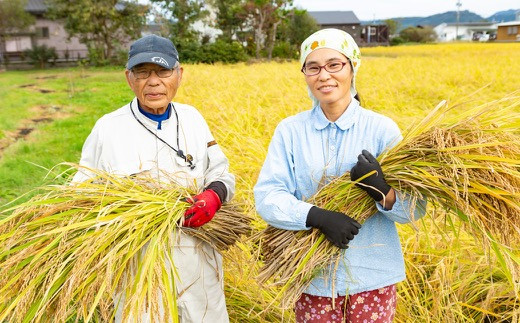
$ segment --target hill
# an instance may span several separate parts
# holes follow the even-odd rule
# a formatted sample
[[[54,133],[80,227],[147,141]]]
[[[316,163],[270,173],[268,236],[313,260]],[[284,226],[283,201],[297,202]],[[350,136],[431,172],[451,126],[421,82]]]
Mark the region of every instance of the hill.
[[[509,9],[511,10],[502,11],[498,12],[487,18],[488,21],[501,22],[514,21],[515,19],[515,15],[516,11],[520,9]]]
[[[401,17],[389,18],[400,22],[400,26],[399,31],[407,27],[420,25],[424,26],[428,25],[433,27],[443,23],[453,23],[457,22],[457,11],[449,11],[447,12],[441,13],[425,17]],[[460,17],[459,21],[462,23],[467,22],[476,22],[489,21],[502,22],[515,20],[515,15],[516,9],[509,9],[511,10],[501,11],[496,13],[489,17],[485,18],[468,10],[460,11]],[[363,21],[360,23],[365,24],[374,23],[374,21]],[[376,20],[375,23],[383,23],[383,20]]]

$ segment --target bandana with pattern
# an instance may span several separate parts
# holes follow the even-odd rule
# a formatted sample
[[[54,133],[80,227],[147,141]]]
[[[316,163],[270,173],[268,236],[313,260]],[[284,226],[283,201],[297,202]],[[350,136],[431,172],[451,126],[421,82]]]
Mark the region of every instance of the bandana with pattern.
[[[320,30],[311,35],[301,44],[300,61],[300,65],[303,66],[308,55],[314,50],[322,48],[327,48],[335,50],[346,56],[350,61],[351,67],[353,71],[353,76],[351,86],[351,96],[354,97],[357,93],[355,86],[355,78],[358,70],[361,64],[361,59],[359,47],[355,42],[351,35],[342,30],[331,28]],[[319,101],[313,96],[309,88],[309,95],[313,102],[313,107],[319,104]]]

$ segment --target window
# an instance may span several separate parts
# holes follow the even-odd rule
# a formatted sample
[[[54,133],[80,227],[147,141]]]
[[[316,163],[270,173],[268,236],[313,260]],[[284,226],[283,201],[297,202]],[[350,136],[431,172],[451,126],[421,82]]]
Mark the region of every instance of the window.
[[[36,30],[36,36],[39,38],[49,38],[49,28],[47,27],[37,27]]]
[[[377,27],[371,27],[370,25],[369,29],[370,27],[370,35],[372,36],[376,35],[377,29]]]
[[[518,32],[518,26],[512,26],[508,27],[508,35],[516,35]]]
[[[6,41],[5,45],[6,51],[7,52],[21,52],[27,49],[31,49],[32,47],[31,41],[30,37],[27,37],[23,36],[21,37],[14,37]]]

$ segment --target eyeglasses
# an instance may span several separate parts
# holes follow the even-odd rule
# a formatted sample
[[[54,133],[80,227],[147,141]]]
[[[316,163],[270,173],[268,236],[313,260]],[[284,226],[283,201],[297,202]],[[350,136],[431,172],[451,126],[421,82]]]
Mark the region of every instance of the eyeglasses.
[[[165,78],[170,77],[175,69],[176,68],[170,69],[163,68],[158,70],[152,70],[142,69],[136,70],[132,69],[132,72],[134,76],[138,79],[146,79],[151,76],[152,71],[154,71],[156,75],[160,78]]]
[[[313,76],[318,75],[321,71],[323,67],[327,72],[332,73],[336,73],[340,71],[344,68],[344,66],[348,64],[348,62],[334,61],[321,66],[312,64],[308,66],[304,65],[301,70],[306,76]]]

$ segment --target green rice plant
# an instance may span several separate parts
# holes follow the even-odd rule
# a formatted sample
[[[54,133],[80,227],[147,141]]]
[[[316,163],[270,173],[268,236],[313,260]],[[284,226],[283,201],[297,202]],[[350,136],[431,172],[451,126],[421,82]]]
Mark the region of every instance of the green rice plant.
[[[387,182],[401,194],[406,194],[412,202],[411,214],[418,200],[427,199],[432,209],[445,211],[449,221],[453,215],[465,222],[465,229],[481,237],[484,244],[493,248],[510,283],[518,292],[520,258],[508,247],[517,244],[520,233],[520,133],[520,113],[514,111],[520,104],[520,98],[513,94],[508,97],[460,112],[461,106],[450,107],[443,101],[426,117],[407,131],[404,135],[404,139],[378,157]],[[269,226],[260,235],[263,266],[259,275],[259,281],[279,290],[278,296],[284,295],[282,307],[291,307],[315,275],[340,259],[342,251],[326,240],[319,230],[299,231],[280,230]],[[346,173],[324,186],[309,199],[310,203],[328,209],[342,212],[362,222],[377,210],[373,200],[350,180],[350,174]],[[447,115],[454,110],[459,110],[454,118]]]
[[[69,319],[107,322],[114,318],[113,298],[122,293],[129,295],[122,304],[124,318],[139,318],[144,309],[149,312],[153,321],[178,320],[175,286],[176,270],[171,256],[177,239],[183,234],[194,235],[211,244],[222,252],[237,241],[241,235],[249,233],[251,218],[239,212],[237,205],[225,204],[213,220],[200,229],[181,227],[187,205],[186,198],[194,194],[194,190],[184,188],[174,184],[160,183],[145,175],[122,177],[90,169],[96,177],[81,183],[43,187],[44,192],[21,204],[2,211],[5,216],[0,223],[0,322],[28,322],[65,321]]]

